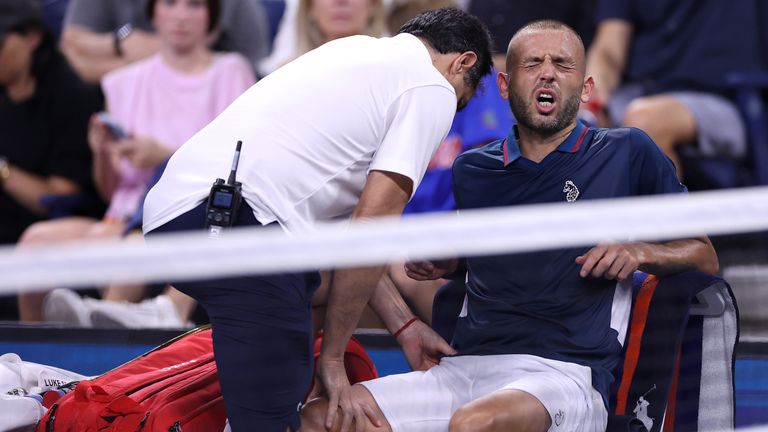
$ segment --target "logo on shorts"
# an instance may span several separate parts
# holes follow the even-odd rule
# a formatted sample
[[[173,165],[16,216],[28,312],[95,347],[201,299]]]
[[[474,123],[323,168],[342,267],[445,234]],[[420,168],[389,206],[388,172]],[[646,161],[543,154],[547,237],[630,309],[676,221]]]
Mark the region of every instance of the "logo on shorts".
[[[632,412],[636,414],[636,418],[644,425],[647,430],[651,430],[654,423],[653,418],[649,417],[648,412],[648,408],[651,404],[645,398],[650,392],[657,388],[656,387],[655,383],[652,388],[645,393],[644,395],[640,396],[636,403],[636,406]]]
[[[566,193],[566,198],[567,202],[575,202],[579,195],[579,191],[575,184],[571,180],[567,180],[564,185],[563,192]]]
[[[554,417],[554,421],[556,426],[560,426],[564,421],[565,414],[562,410],[558,410]]]

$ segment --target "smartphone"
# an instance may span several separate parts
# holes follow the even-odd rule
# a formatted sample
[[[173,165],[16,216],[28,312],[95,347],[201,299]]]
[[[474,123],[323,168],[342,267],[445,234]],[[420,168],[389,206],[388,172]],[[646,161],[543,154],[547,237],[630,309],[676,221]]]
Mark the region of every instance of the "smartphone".
[[[98,113],[97,117],[107,128],[112,137],[117,140],[128,138],[127,134],[116,120],[110,116],[107,112],[101,111],[103,112]]]

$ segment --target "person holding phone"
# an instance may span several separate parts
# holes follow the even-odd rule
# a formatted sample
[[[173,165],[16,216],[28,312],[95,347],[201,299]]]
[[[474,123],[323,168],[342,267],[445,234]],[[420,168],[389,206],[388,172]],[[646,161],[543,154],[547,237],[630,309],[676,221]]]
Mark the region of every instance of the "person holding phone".
[[[94,114],[89,123],[88,140],[93,156],[93,175],[97,190],[109,206],[102,220],[87,218],[66,218],[33,225],[22,236],[19,246],[91,238],[118,238],[123,234],[127,222],[139,207],[155,170],[183,143],[210,121],[255,81],[251,66],[242,55],[235,53],[214,53],[208,46],[210,34],[215,31],[221,9],[220,0],[185,0],[161,1],[149,0],[145,11],[156,29],[161,46],[158,53],[146,59],[113,71],[104,77],[101,84],[109,114]],[[20,297],[20,316],[22,320],[41,320],[44,316],[42,305],[44,294],[25,294]],[[53,301],[48,318],[58,321],[64,318],[56,313],[63,309]],[[76,322],[87,324],[85,316],[77,316]],[[59,297],[63,302],[77,295],[71,293],[68,297]]]

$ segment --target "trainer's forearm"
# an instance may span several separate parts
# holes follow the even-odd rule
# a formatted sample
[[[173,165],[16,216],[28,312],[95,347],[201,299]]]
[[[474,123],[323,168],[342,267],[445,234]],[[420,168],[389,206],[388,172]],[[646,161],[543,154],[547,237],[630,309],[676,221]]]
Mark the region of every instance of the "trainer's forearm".
[[[371,298],[373,291],[385,270],[385,265],[372,267],[336,270],[331,282],[326,317],[322,356],[329,358],[342,359],[347,342],[358,322],[365,306]],[[400,215],[410,196],[413,184],[409,178],[396,173],[373,170],[369,174],[358,205],[352,215],[357,222],[377,217]]]
[[[330,288],[323,339],[322,355],[329,358],[343,358],[346,345],[360,319],[363,309],[370,299],[376,285],[384,272],[385,266],[337,270],[334,273]]]

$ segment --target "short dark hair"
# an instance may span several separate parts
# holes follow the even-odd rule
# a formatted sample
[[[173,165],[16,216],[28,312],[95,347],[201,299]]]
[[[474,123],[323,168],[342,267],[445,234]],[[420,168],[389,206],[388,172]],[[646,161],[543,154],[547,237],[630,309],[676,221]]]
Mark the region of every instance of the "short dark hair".
[[[529,31],[546,30],[553,30],[562,31],[574,37],[578,42],[582,56],[586,57],[586,52],[582,38],[572,27],[558,20],[546,19],[533,21],[527,24],[518,30],[512,37],[509,42],[509,46],[511,47],[513,41],[521,34]],[[508,73],[511,66],[509,52],[507,52],[506,63],[506,69]],[[587,67],[584,63],[583,68]]]
[[[465,81],[471,88],[477,88],[481,78],[491,72],[491,57],[492,39],[486,27],[477,17],[456,8],[444,8],[424,12],[416,16],[401,27],[397,34],[408,33],[426,40],[439,54],[459,53],[471,51],[477,55],[477,61],[468,72]]]
[[[208,27],[208,34],[212,31],[217,27],[219,19],[221,12],[221,0],[206,0],[209,18]],[[146,4],[145,14],[149,21],[152,21],[154,14],[156,0],[148,0]]]

